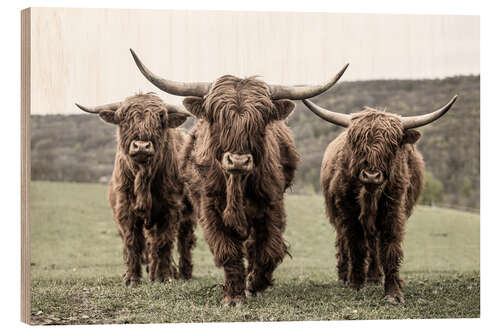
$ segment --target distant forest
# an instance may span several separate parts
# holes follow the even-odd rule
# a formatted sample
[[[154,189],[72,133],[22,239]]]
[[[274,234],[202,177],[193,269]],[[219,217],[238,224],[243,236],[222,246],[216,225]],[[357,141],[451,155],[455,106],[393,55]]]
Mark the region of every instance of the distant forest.
[[[480,76],[457,76],[444,79],[426,80],[389,80],[346,82],[340,83],[331,90],[311,100],[321,106],[342,113],[352,113],[360,111],[365,106],[375,107],[402,115],[417,115],[432,111],[445,104],[455,93],[460,96],[451,111],[434,123],[420,129],[422,137],[417,144],[426,161],[426,184],[420,203],[478,209],[480,200]],[[116,128],[103,122],[98,117],[82,113],[77,115],[31,115],[32,180],[42,180],[83,182],[107,182],[112,172],[116,143]],[[325,122],[307,110],[301,102],[297,101],[297,107],[287,122],[291,129],[301,158],[292,193],[319,193],[319,171],[323,153],[327,145],[343,130],[339,127]],[[188,129],[192,127],[194,120],[190,120],[183,126]]]

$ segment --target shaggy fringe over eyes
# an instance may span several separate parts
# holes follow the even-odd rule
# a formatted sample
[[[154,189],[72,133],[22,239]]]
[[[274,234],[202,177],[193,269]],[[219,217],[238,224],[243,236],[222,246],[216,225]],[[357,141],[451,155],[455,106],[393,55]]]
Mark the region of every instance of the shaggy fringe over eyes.
[[[395,155],[403,137],[403,129],[401,120],[396,116],[387,112],[370,108],[366,108],[361,112],[353,115],[352,120],[352,124],[349,128],[347,134],[347,141],[354,157],[350,159],[350,168],[356,175],[360,172],[362,167],[366,167],[381,170],[388,174],[390,173],[390,164]]]
[[[121,121],[120,126],[119,143],[124,152],[128,154],[130,145],[133,140],[152,141],[156,151],[161,150],[165,140],[165,131],[162,126],[168,122],[168,115],[166,106],[160,98],[153,93],[139,94],[127,98],[123,103],[122,107],[117,111]]]
[[[267,85],[254,77],[240,79],[229,74],[218,79],[205,99],[203,106],[212,129],[211,134],[213,148],[216,152],[218,160],[224,152],[241,153],[252,153],[256,164],[261,160],[265,136],[265,128],[272,118],[273,114],[276,110],[270,98]]]

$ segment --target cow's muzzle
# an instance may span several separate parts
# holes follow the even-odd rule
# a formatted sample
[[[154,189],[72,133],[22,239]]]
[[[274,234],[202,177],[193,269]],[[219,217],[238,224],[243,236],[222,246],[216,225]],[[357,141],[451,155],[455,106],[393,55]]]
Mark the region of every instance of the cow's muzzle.
[[[384,181],[384,177],[382,172],[378,170],[372,170],[362,169],[360,173],[359,178],[361,182],[365,184],[369,184],[380,185]]]
[[[135,161],[139,163],[142,163],[147,162],[154,153],[155,152],[154,147],[151,141],[141,141],[135,140],[131,142],[129,149],[129,154],[131,158]]]
[[[227,152],[223,154],[221,165],[223,169],[228,172],[233,173],[247,173],[251,171],[254,167],[253,158],[251,154],[235,154]]]

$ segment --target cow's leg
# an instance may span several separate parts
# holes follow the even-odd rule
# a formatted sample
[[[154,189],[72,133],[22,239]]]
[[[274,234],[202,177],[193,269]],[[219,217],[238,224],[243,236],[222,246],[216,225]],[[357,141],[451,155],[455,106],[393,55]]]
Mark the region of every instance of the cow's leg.
[[[196,222],[191,204],[185,199],[185,207],[183,213],[183,217],[180,224],[179,231],[177,235],[177,244],[179,255],[179,269],[180,277],[184,279],[190,279],[192,276],[193,265],[192,262],[192,249],[196,241],[196,237],[194,233]]]
[[[246,290],[247,295],[255,296],[260,293],[273,284],[273,280],[272,275],[277,266],[282,262],[286,252],[286,246],[284,242],[283,235],[285,227],[285,220],[282,209],[281,203],[267,212],[262,220],[254,221],[253,226],[254,231],[253,235],[254,239],[247,248],[251,258],[248,262],[254,265],[249,265]]]
[[[257,263],[256,262],[256,256],[257,258],[256,251],[257,251],[255,237],[255,230],[252,226],[249,231],[249,235],[247,240],[246,240],[244,244],[245,248],[245,256],[247,260],[247,270],[246,268],[247,276],[247,283],[248,281],[248,273],[254,271]]]
[[[369,262],[367,276],[367,281],[371,283],[380,283],[382,280],[382,271],[379,256],[379,244],[378,237],[372,236],[367,239],[368,244],[369,258]]]
[[[257,247],[258,245],[256,238],[256,230],[253,226],[251,229],[250,227],[249,237],[245,243],[245,251],[248,264],[247,267],[246,283],[246,287],[245,292],[247,297],[257,296],[259,292],[255,291],[250,291],[252,287],[250,285],[254,283],[255,279],[256,271],[258,271],[257,253],[258,249]]]
[[[241,239],[235,236],[234,230],[230,230],[224,226],[218,214],[213,209],[207,209],[200,221],[204,231],[204,235],[214,257],[216,267],[224,269],[224,280],[222,306],[239,306],[245,302],[245,269],[243,261],[243,244]]]
[[[141,223],[137,223],[133,217],[130,216],[122,219],[121,228],[122,239],[124,244],[123,256],[127,269],[123,277],[123,282],[125,286],[132,287],[136,286],[140,281],[142,271],[141,270],[142,253],[143,253],[145,241]]]
[[[386,224],[386,229],[382,231],[380,239],[380,254],[385,277],[384,287],[385,291],[385,299],[389,302],[395,304],[404,302],[403,294],[401,290],[403,282],[399,276],[399,269],[403,259],[402,241],[403,239],[403,222],[400,223],[397,219],[391,219],[389,215],[388,220],[390,222]]]
[[[341,228],[337,227],[336,230],[336,251],[338,279],[341,284],[346,284],[348,280],[348,271],[349,267],[348,252],[347,241],[344,232]]]
[[[223,297],[222,302],[223,306],[238,306],[242,305],[245,301],[245,295],[244,291],[245,287],[245,269],[242,258],[243,256],[242,254],[237,258],[230,259],[223,263],[223,267],[224,271],[225,281],[223,289]],[[241,243],[237,245],[239,245],[241,250]]]
[[[179,221],[175,219],[164,219],[166,220],[162,223],[155,224],[146,234],[149,247],[148,251],[149,257],[149,264],[148,273],[150,281],[154,281],[165,282],[177,277],[177,272],[173,264],[172,253],[175,237],[177,233],[179,225]]]
[[[349,257],[350,264],[348,277],[349,285],[354,289],[359,290],[364,287],[366,279],[366,266],[367,248],[363,228],[360,222],[355,221],[346,224],[345,234]]]
[[[212,249],[215,261],[217,267],[222,267],[224,271],[224,276],[223,297],[222,302],[223,306],[239,306],[245,302],[245,269],[243,259],[242,243],[241,241],[230,236],[223,232],[217,232],[212,235]]]

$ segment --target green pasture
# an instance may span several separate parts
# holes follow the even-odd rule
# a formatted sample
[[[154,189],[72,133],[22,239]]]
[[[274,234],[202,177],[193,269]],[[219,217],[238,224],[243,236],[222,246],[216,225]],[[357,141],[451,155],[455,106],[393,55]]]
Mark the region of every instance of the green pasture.
[[[447,209],[418,206],[408,222],[405,243],[405,261],[402,267],[402,276],[406,281],[405,304],[396,307],[382,302],[383,290],[382,285],[370,285],[358,292],[338,284],[335,268],[334,231],[325,218],[322,196],[303,196],[288,194],[286,200],[287,224],[286,236],[292,258],[287,257],[275,272],[275,285],[259,298],[248,300],[247,304],[238,308],[224,308],[219,305],[222,294],[222,271],[215,268],[212,258],[198,226],[198,240],[194,253],[194,278],[189,281],[174,281],[166,284],[152,283],[143,278],[143,283],[134,289],[122,287],[121,276],[125,268],[122,259],[122,245],[111,217],[111,210],[107,201],[107,186],[94,184],[43,182],[32,182],[31,190],[31,323],[36,324],[148,323],[171,322],[253,321],[336,320],[375,319],[480,317],[479,215]]]

